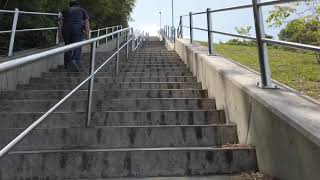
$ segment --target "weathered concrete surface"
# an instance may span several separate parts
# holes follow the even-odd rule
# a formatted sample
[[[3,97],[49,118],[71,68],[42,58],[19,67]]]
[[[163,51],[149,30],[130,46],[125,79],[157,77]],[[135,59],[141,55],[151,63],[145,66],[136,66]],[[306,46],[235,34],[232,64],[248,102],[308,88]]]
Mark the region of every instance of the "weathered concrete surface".
[[[235,125],[173,125],[169,126],[161,125],[155,126],[112,126],[108,127],[82,128],[63,128],[37,129],[32,132],[15,147],[13,151],[46,150],[59,149],[68,150],[80,148],[85,149],[104,149],[127,148],[147,148],[170,147],[220,147],[226,144],[237,144],[237,133]],[[7,130],[3,129],[0,132],[0,148],[2,148],[21,133],[24,129],[11,129]]]
[[[208,176],[204,177],[169,177],[151,178],[117,178],[99,179],[89,179],[92,180],[242,180],[244,179],[240,176]],[[80,179],[83,180],[90,180],[88,179]]]
[[[251,148],[223,149],[225,148],[209,148],[177,148],[131,149],[87,150],[58,151],[26,152],[18,152],[7,156],[1,159],[0,170],[1,178],[7,180],[28,180],[32,179],[43,180],[75,179],[80,178],[87,179],[115,177],[155,177],[178,176],[202,176],[226,174],[231,175],[247,171],[256,170],[256,166],[255,151]]]
[[[101,126],[140,126],[147,125],[151,126],[162,125],[195,125],[218,124],[225,124],[223,111],[209,110],[183,111],[152,111],[120,111],[114,112],[110,111],[97,113],[99,112],[92,113],[91,125],[92,127]],[[55,113],[48,117],[46,121],[39,126],[39,128],[62,128],[81,127],[85,127],[87,112],[78,112],[74,113],[66,112],[61,113]],[[22,128],[26,128],[36,119],[40,117],[44,113],[38,112],[32,113],[0,113],[1,120],[0,123],[0,129]]]
[[[50,69],[54,69],[64,64],[64,55],[62,52],[61,54],[57,54],[37,61],[31,64],[26,65],[0,74],[0,91],[7,90],[15,90],[17,84],[29,84],[30,78],[35,77],[41,77],[43,72],[49,72]],[[18,53],[14,56],[9,58],[0,58],[0,62],[10,61],[16,58],[22,57],[43,51],[49,50],[53,48],[51,48],[41,50],[35,49]],[[111,51],[116,48],[116,39],[105,44],[101,43],[101,47],[97,48],[97,52],[107,52]],[[83,47],[83,54],[91,52],[91,45]],[[120,37],[120,43],[124,43],[124,37]]]
[[[282,88],[278,90],[264,90],[257,87],[256,84],[259,79],[258,75],[228,60],[218,56],[208,56],[206,48],[196,44],[190,45],[188,39],[178,39],[176,43],[176,50],[185,63],[202,84],[204,88],[208,89],[209,97],[217,99],[217,109],[224,109],[226,113],[226,117],[228,122],[237,124],[240,143],[249,144],[256,146],[259,169],[264,173],[269,174],[277,178],[292,180],[311,180],[318,179],[320,175],[320,105],[305,98],[279,85]]]

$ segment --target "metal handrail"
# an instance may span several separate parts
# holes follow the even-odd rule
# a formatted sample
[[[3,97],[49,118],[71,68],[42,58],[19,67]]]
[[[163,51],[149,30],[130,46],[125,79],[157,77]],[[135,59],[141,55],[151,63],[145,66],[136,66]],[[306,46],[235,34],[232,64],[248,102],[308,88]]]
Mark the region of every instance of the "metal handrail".
[[[122,25],[118,25],[116,26],[101,28],[95,30],[91,30],[89,34],[89,39],[93,38],[92,37],[92,34],[97,32],[97,37],[101,36],[100,35],[100,32],[103,31],[105,31],[105,34],[107,34],[110,32],[107,30],[111,29],[111,32],[114,32],[119,30],[122,29]],[[97,47],[101,46],[100,45],[100,41],[97,42]],[[105,43],[108,43],[108,38],[105,38]],[[114,34],[111,38],[113,40],[114,38]]]
[[[213,41],[212,34],[217,34],[235,37],[253,40],[257,42],[258,51],[260,68],[261,76],[261,85],[259,82],[259,86],[263,88],[273,88],[270,69],[268,60],[267,45],[270,44],[285,46],[293,48],[311,51],[319,53],[320,51],[320,47],[316,46],[290,42],[270,39],[266,38],[264,23],[261,8],[265,6],[296,2],[304,1],[306,0],[274,0],[263,2],[259,0],[252,0],[252,4],[248,4],[218,9],[212,10],[208,7],[207,11],[193,13],[191,12],[187,15],[180,16],[180,19],[178,31],[178,37],[183,39],[183,28],[190,28],[190,43],[193,44],[193,31],[196,30],[204,31],[208,33],[208,50],[210,55],[214,55]],[[256,37],[236,34],[235,33],[223,32],[212,29],[212,24],[211,17],[213,13],[229,11],[234,10],[245,9],[249,8],[253,9],[255,23]],[[193,27],[193,16],[201,14],[207,14],[207,29],[203,28]],[[182,20],[184,16],[188,16],[189,18],[190,26],[184,26]],[[162,31],[164,35],[168,36],[168,31],[166,25]]]
[[[16,32],[24,32],[41,31],[56,30],[56,35],[55,40],[56,38],[56,44],[59,44],[59,31],[58,27],[39,28],[17,30],[17,25],[19,20],[19,16],[20,14],[35,15],[52,16],[56,16],[57,18],[57,23],[61,13],[52,13],[38,12],[20,11],[20,10],[16,8],[14,11],[10,10],[0,10],[0,13],[9,13],[14,14],[14,16],[12,24],[12,29],[10,30],[0,31],[0,34],[11,33],[10,41],[9,45],[8,54],[9,57],[13,55],[14,46],[15,42]]]
[[[92,99],[93,93],[93,85],[95,76],[108,62],[116,56],[116,75],[118,74],[119,68],[119,54],[121,50],[125,47],[127,47],[127,55],[128,53],[128,47],[131,41],[135,39],[133,36],[133,28],[126,28],[112,33],[95,38],[76,43],[62,47],[57,48],[44,52],[39,53],[14,60],[9,62],[1,63],[0,66],[0,73],[19,67],[23,65],[29,64],[42,58],[72,50],[86,45],[91,44],[91,64],[90,75],[82,82],[62,99],[43,115],[39,118],[27,128],[18,136],[7,145],[0,151],[0,158],[6,154],[13,148],[40,124],[74,94],[85,84],[90,81],[89,89],[88,90],[89,94],[88,103],[88,111],[87,121],[86,125],[89,126],[91,118]],[[117,51],[95,70],[96,46],[98,41],[109,37],[117,34]],[[120,33],[124,33],[122,32],[127,32],[128,38],[131,31],[131,38],[126,41],[121,47],[119,47],[120,39]],[[142,33],[138,37],[139,42],[138,46],[143,42]],[[133,47],[133,49],[137,49],[137,47]]]

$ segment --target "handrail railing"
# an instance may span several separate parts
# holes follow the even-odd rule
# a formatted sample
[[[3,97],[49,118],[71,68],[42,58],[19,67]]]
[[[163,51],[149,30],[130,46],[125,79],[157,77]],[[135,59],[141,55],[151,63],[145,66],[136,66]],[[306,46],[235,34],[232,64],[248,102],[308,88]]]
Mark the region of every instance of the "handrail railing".
[[[89,82],[88,95],[88,104],[86,125],[87,127],[90,125],[92,105],[93,90],[94,82],[95,75],[112,59],[116,56],[116,60],[115,75],[117,76],[119,72],[119,65],[120,51],[125,47],[127,47],[127,61],[129,48],[128,47],[131,41],[137,40],[138,41],[137,46],[131,49],[138,49],[138,46],[143,42],[143,38],[141,34],[136,38],[133,37],[133,28],[126,28],[112,33],[80,42],[39,53],[16,59],[16,60],[11,61],[0,64],[0,73],[37,61],[42,58],[48,57],[48,56],[66,52],[86,45],[91,44],[91,64],[90,75],[82,82],[62,99],[48,111],[27,128],[18,136],[7,145],[0,151],[0,158],[7,154],[11,150],[32,131],[45,120],[50,115],[62,105],[66,101],[74,94],[84,85]],[[110,37],[116,35],[117,39],[117,51],[113,54],[101,65],[95,70],[96,48],[97,42],[106,38]],[[127,33],[128,38],[131,34],[131,39],[127,38],[126,42],[120,47],[120,33]]]
[[[12,25],[12,29],[10,30],[0,31],[0,35],[1,34],[11,33],[10,41],[9,45],[8,54],[9,57],[13,55],[14,46],[15,42],[16,33],[19,32],[23,32],[42,31],[55,30],[56,32],[56,38],[55,36],[56,42],[54,43],[59,44],[59,36],[58,27],[39,28],[17,30],[17,26],[19,19],[19,15],[21,14],[34,15],[53,16],[57,17],[57,23],[59,20],[60,15],[61,17],[61,13],[54,13],[36,12],[20,11],[20,10],[16,8],[14,11],[10,10],[0,10],[0,13],[9,13],[14,14]]]
[[[91,39],[94,33],[95,34],[96,32],[96,36],[94,37],[100,37],[98,36],[102,35],[102,33],[106,34],[114,32],[119,30],[123,28],[123,26],[121,25],[116,25],[118,26],[113,26],[109,27],[101,28],[95,30],[91,30],[89,34],[89,39]],[[100,41],[97,42],[97,47],[101,46],[100,45]],[[114,40],[115,36],[114,34],[112,37],[111,35],[111,39]],[[105,38],[105,43],[109,42],[108,41],[108,38]],[[111,29],[111,32],[108,31]]]
[[[247,39],[256,41],[258,50],[259,60],[261,79],[261,83],[258,83],[260,87],[265,88],[274,88],[272,84],[269,62],[268,60],[267,45],[270,44],[279,45],[294,48],[311,51],[319,53],[320,51],[320,47],[316,46],[290,42],[271,39],[266,37],[264,24],[262,12],[261,8],[265,6],[296,2],[304,1],[306,0],[273,0],[265,2],[261,2],[260,0],[252,0],[252,4],[243,5],[224,8],[212,10],[209,7],[206,11],[194,13],[190,12],[188,15],[184,15],[180,16],[180,20],[179,25],[177,32],[178,34],[178,38],[183,38],[183,28],[190,28],[190,43],[193,44],[193,34],[194,30],[204,31],[208,33],[208,47],[209,55],[214,55],[213,39],[212,34],[217,34],[235,37]],[[253,11],[255,24],[256,37],[236,34],[235,33],[223,32],[212,29],[212,24],[211,17],[213,13],[235,10],[243,9],[247,9],[252,7]],[[207,14],[207,28],[201,28],[193,26],[193,16],[203,14]],[[161,31],[164,36],[171,37],[170,35],[169,26],[165,26]],[[183,17],[189,17],[190,26],[184,26],[183,21]]]

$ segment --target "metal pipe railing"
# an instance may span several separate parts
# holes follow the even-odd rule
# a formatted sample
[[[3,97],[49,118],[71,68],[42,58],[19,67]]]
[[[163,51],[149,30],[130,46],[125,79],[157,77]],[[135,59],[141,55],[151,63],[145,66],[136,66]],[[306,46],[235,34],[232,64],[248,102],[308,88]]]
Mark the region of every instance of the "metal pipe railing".
[[[143,39],[141,34],[136,38],[133,37],[133,32],[132,28],[126,28],[112,33],[95,38],[76,43],[62,47],[57,48],[47,51],[24,57],[8,62],[2,63],[0,65],[0,73],[31,63],[37,61],[42,58],[48,57],[48,56],[66,52],[86,45],[91,44],[91,62],[90,75],[75,88],[56,104],[48,111],[33,123],[20,134],[0,151],[0,158],[9,152],[13,148],[31,132],[45,120],[50,115],[56,110],[73,95],[84,85],[90,81],[88,92],[88,102],[86,127],[90,126],[91,114],[92,110],[92,106],[94,79],[96,74],[112,59],[117,55],[116,62],[119,65],[119,53],[124,47],[129,45],[132,40],[136,39],[140,40],[137,46],[132,49],[137,49],[139,45],[143,42],[142,39]],[[119,43],[120,33],[125,32],[131,32],[131,38],[126,41],[120,48],[117,42],[117,51],[95,70],[94,71],[94,67],[96,56],[96,45],[98,41],[112,36],[116,35]],[[118,65],[116,69],[116,75],[119,71]],[[127,52],[129,49],[127,47]]]
[[[40,28],[29,29],[25,29],[17,30],[17,27],[19,19],[19,15],[23,14],[30,15],[35,15],[52,16],[56,16],[57,18],[57,23],[61,13],[54,13],[36,12],[20,11],[20,10],[16,8],[14,11],[10,10],[0,10],[0,13],[9,13],[14,14],[12,25],[12,29],[10,30],[0,31],[0,34],[9,33],[11,33],[9,47],[8,51],[8,55],[9,57],[13,55],[13,53],[15,42],[16,33],[18,32],[22,32],[41,31],[56,30],[56,44],[59,44],[58,31],[58,27]]]
[[[261,80],[260,87],[265,88],[274,88],[272,84],[270,69],[268,59],[267,44],[281,45],[293,48],[311,51],[320,53],[320,47],[311,45],[308,45],[283,41],[270,39],[266,38],[264,23],[261,8],[265,6],[296,2],[304,1],[306,0],[274,0],[263,2],[259,0],[252,0],[252,4],[249,4],[217,9],[213,10],[209,9],[206,11],[194,13],[190,12],[188,15],[184,15],[180,16],[179,29],[178,37],[183,38],[183,28],[190,28],[190,43],[192,44],[194,39],[193,32],[195,30],[205,31],[208,32],[208,50],[210,55],[214,54],[214,49],[213,45],[212,34],[217,34],[247,39],[251,40],[256,41],[258,50],[260,68]],[[249,9],[247,8],[252,8],[254,16],[255,23],[256,37],[242,35],[214,30],[212,28],[212,13],[223,12],[227,11],[245,9]],[[207,14],[207,28],[199,28],[193,26],[193,16],[201,14]],[[189,26],[185,26],[183,23],[183,17],[189,17]],[[167,34],[162,29],[162,35]]]
[[[9,45],[8,56],[12,56],[13,54],[15,40],[16,32],[22,32],[39,31],[52,30],[56,30],[57,32],[56,36],[58,37],[58,27],[44,28],[31,29],[27,29],[17,30],[17,26],[20,14],[37,15],[53,16],[57,16],[59,19],[60,13],[57,14],[53,13],[32,12],[23,11],[19,11],[19,9],[15,9],[15,11],[5,10],[0,10],[0,13],[14,13],[14,16],[11,30],[1,31],[0,30],[0,34],[7,33],[11,33],[10,41]],[[57,44],[59,43],[57,38],[56,42]]]

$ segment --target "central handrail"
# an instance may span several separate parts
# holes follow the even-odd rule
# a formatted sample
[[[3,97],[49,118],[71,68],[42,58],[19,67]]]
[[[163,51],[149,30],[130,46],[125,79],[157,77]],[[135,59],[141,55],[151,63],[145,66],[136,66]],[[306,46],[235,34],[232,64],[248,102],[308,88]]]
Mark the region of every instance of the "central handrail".
[[[0,73],[19,67],[23,65],[29,64],[42,58],[72,50],[86,45],[91,44],[91,64],[90,75],[75,88],[56,104],[48,111],[33,123],[20,134],[0,151],[0,158],[6,154],[13,148],[31,132],[38,126],[50,115],[56,110],[73,95],[85,84],[88,82],[90,82],[88,92],[89,92],[88,103],[88,112],[87,121],[86,125],[89,126],[90,124],[93,90],[93,86],[95,75],[112,59],[116,56],[116,75],[118,74],[119,68],[119,54],[121,50],[125,47],[127,47],[127,61],[128,59],[129,42],[133,41],[138,40],[137,47],[131,49],[137,49],[139,45],[143,42],[143,34],[141,34],[136,38],[133,37],[133,28],[126,28],[115,32],[95,38],[76,43],[62,47],[31,55],[8,62],[2,63],[0,65]],[[117,35],[117,51],[112,54],[106,61],[95,70],[95,63],[97,42],[113,35]],[[120,33],[127,32],[126,42],[119,48],[120,41]],[[131,37],[129,40],[130,33],[131,31]]]

